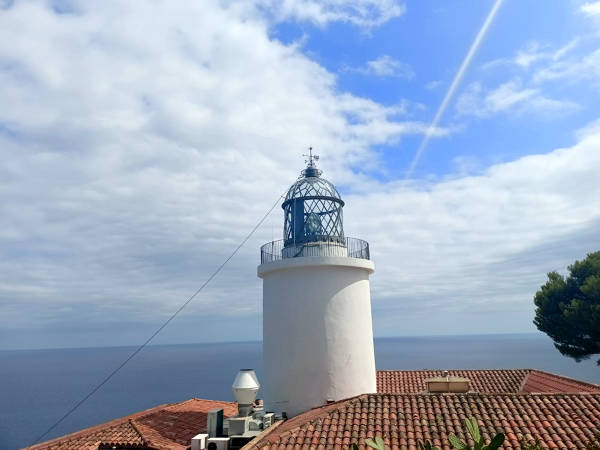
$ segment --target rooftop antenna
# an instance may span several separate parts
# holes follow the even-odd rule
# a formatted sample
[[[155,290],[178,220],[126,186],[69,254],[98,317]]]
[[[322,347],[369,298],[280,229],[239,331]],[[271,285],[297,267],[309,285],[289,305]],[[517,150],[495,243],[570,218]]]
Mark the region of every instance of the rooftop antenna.
[[[313,148],[309,146],[309,154],[303,154],[303,156],[307,158],[305,161],[307,163],[307,167],[303,172],[302,170],[302,175],[306,177],[320,177],[321,171],[316,168],[316,164],[315,162],[319,160],[319,155],[313,155]]]
[[[308,167],[315,167],[315,161],[319,161],[319,155],[313,155],[313,148],[309,146],[309,154],[303,154],[302,156],[306,157],[305,162],[307,163]]]

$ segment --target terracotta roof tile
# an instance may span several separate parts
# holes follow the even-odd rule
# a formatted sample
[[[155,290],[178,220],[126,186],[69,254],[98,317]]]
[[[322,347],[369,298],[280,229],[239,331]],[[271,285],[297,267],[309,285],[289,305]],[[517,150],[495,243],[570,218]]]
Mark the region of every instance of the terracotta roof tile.
[[[470,379],[470,388],[472,392],[492,393],[547,392],[600,392],[600,386],[537,370],[529,369],[487,369],[485,370],[448,370],[449,375],[464,377]],[[414,371],[377,371],[377,392],[382,393],[417,393],[426,391],[425,379],[442,375],[443,370],[418,370]]]
[[[222,402],[193,399],[156,411],[133,420],[135,426],[149,446],[154,448],[185,449],[190,445],[191,438],[197,434],[206,430],[207,424],[207,412],[218,407],[224,408],[224,417],[230,417],[237,414],[237,404],[229,402]]]
[[[174,450],[186,449],[190,444],[193,435],[206,431],[207,412],[215,408],[224,408],[224,417],[231,417],[237,413],[237,403],[198,399],[192,399],[180,403],[163,405],[143,411],[45,442],[41,443],[29,448],[39,450],[97,450],[100,445],[104,446],[117,445],[123,447]]]
[[[138,416],[145,414],[149,411],[162,408],[168,405],[161,405],[151,409],[140,412],[91,427],[25,448],[32,449],[45,449],[52,450],[61,449],[86,450],[90,448],[96,449],[101,442],[111,443],[116,443],[114,438],[121,439],[129,445],[136,445],[143,448],[144,443],[138,432],[132,427],[129,419]]]
[[[479,393],[459,394],[410,394],[366,394],[309,411],[284,422],[273,432],[252,442],[249,448],[268,450],[291,448],[308,450],[311,446],[336,449],[347,448],[353,442],[365,448],[364,439],[381,435],[389,449],[411,449],[416,447],[418,441],[428,440],[444,449],[450,449],[447,439],[449,434],[455,434],[465,441],[464,419],[471,416],[478,418],[480,429],[487,440],[500,431],[507,437],[503,449],[518,449],[520,438],[534,439],[538,438],[547,448],[580,449],[600,430],[600,394],[585,393],[571,394],[488,394]]]
[[[563,376],[536,370],[531,370],[524,380],[522,385],[520,391],[525,393],[536,392],[561,392],[565,393],[586,392],[600,392],[600,386],[569,378]]]
[[[450,375],[464,377],[470,379],[470,387],[472,391],[479,392],[495,393],[508,392],[519,392],[520,387],[530,371],[529,369],[503,369],[499,370],[448,370]],[[426,390],[425,379],[443,375],[443,370],[417,370],[413,371],[377,371],[377,391],[381,393],[418,393]]]

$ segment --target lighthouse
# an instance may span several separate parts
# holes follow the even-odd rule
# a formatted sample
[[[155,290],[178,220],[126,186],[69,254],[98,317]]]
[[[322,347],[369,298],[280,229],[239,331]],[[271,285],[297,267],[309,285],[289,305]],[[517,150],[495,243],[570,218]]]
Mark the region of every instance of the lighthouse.
[[[282,205],[284,213],[283,239],[265,244],[261,248],[261,262],[257,274],[263,281],[263,390],[265,410],[292,417],[317,406],[365,393],[376,393],[376,378],[371,311],[369,275],[375,272],[367,241],[344,236],[343,219],[344,202],[334,185],[322,177],[311,151],[301,176],[289,189]]]

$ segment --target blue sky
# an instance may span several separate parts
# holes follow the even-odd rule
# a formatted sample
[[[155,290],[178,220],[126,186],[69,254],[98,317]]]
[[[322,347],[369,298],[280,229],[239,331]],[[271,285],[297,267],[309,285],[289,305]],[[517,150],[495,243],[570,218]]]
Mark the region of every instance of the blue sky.
[[[175,2],[63,1],[19,0],[0,3],[0,253],[0,349],[136,344],[144,341],[223,261],[304,167],[302,155],[311,144],[321,156],[320,167],[344,195],[346,234],[369,240],[377,270],[371,280],[375,336],[534,332],[532,297],[550,269],[564,272],[569,263],[600,247],[600,182],[600,2],[503,0],[413,171],[409,169],[439,107],[467,53],[496,1],[283,0]],[[284,220],[279,207],[211,285],[157,339],[157,343],[261,339],[261,284],[255,273],[260,244],[281,237]]]
[[[303,41],[303,52],[338,77],[337,89],[370,99],[387,106],[395,106],[403,102],[411,102],[407,108],[411,119],[427,122],[431,120],[468,49],[494,2],[444,2],[425,1],[408,4],[408,12],[376,28],[362,31],[346,23],[336,23],[326,27],[306,23],[290,22],[278,25],[271,35],[285,42]],[[573,142],[573,130],[595,118],[598,97],[597,86],[578,83],[566,85],[563,80],[543,86],[544,95],[564,101],[572,101],[579,107],[562,114],[540,110],[523,122],[523,114],[514,114],[514,108],[481,118],[463,117],[456,112],[456,98],[443,119],[443,126],[462,130],[448,138],[432,142],[418,167],[418,176],[443,176],[454,173],[457,168],[457,158],[468,158],[482,168],[501,161],[509,161],[523,155],[547,152],[548,148],[563,146]],[[573,42],[572,55],[584,55],[598,47],[597,24],[583,15],[576,2],[550,2],[544,9],[535,1],[505,1],[502,6],[462,82],[459,97],[471,83],[480,83],[492,89],[514,79],[524,91],[532,72],[509,61],[521,51],[528,51],[532,54],[556,51]],[[411,150],[418,147],[422,136],[411,136],[402,141],[376,149],[390,173],[384,179],[400,178],[410,163]],[[383,60],[379,75],[368,63]],[[384,176],[378,171],[373,171],[373,177]]]

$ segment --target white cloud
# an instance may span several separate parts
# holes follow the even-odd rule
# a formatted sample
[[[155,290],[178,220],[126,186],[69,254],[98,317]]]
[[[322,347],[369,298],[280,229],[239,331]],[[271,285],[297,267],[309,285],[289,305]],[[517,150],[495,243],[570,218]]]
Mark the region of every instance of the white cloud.
[[[577,131],[576,135],[578,140],[582,140],[594,139],[595,136],[600,135],[600,119],[593,121]]]
[[[331,22],[346,22],[364,28],[370,28],[378,26],[392,19],[403,15],[406,9],[403,3],[396,0],[319,0],[258,0],[257,4],[276,21],[294,20],[311,22],[322,27]]]
[[[600,78],[600,50],[596,50],[588,54],[567,60],[559,60],[537,70],[532,77],[534,82],[539,83],[551,81],[564,80],[568,82],[578,82],[584,80],[589,80],[598,88],[600,88],[598,81]]]
[[[427,124],[394,120],[403,107],[385,107],[370,100],[338,92],[334,76],[301,54],[297,48],[268,39],[268,23],[236,4],[154,2],[150,5],[103,1],[82,3],[79,13],[58,15],[39,2],[19,2],[0,13],[0,250],[0,344],[5,347],[20,346],[115,344],[140,342],[187,298],[227,256],[298,174],[302,153],[309,144],[319,151],[325,176],[344,188],[346,234],[369,239],[377,269],[372,284],[376,335],[470,331],[523,331],[531,328],[532,295],[548,270],[560,268],[598,247],[600,134],[591,124],[572,147],[493,166],[479,175],[415,183],[411,181],[384,184],[355,172],[373,161],[371,148],[426,131]],[[174,340],[241,339],[260,338],[261,285],[255,273],[259,245],[282,236],[282,214],[278,205],[267,221],[227,267],[166,331]]]
[[[567,100],[558,100],[547,97],[538,88],[525,88],[519,80],[514,79],[488,91],[479,83],[473,83],[466,88],[464,93],[458,98],[456,108],[459,115],[467,116],[488,117],[494,114],[503,113],[523,114],[532,112],[541,115],[567,114],[577,109],[579,105]]]
[[[302,54],[296,45],[286,46],[269,38],[267,22],[243,5],[209,1],[181,4],[165,1],[134,5],[118,1],[85,2],[76,13],[56,14],[45,2],[23,1],[0,11],[0,159],[0,246],[4,255],[0,263],[0,329],[13,330],[12,345],[30,334],[15,329],[84,329],[101,324],[111,331],[111,343],[118,343],[121,326],[109,328],[115,320],[153,324],[172,312],[232,250],[302,168],[301,153],[311,144],[321,153],[327,175],[341,184],[354,180],[353,168],[371,164],[371,146],[392,143],[407,135],[424,133],[427,124],[394,120],[402,107],[389,107],[338,91],[334,76]],[[260,310],[260,285],[255,273],[257,246],[281,234],[281,213],[278,207],[268,223],[212,285],[185,311],[188,315],[220,317],[221,324],[241,314],[257,317]],[[240,332],[239,338],[257,337],[258,328]],[[209,326],[198,331],[197,341],[213,333]]]
[[[370,241],[377,272],[372,277],[375,330],[381,335],[453,333],[459,328],[465,332],[501,332],[533,330],[533,296],[551,269],[565,273],[567,265],[600,248],[600,205],[600,183],[596,180],[600,166],[600,129],[595,122],[578,135],[580,140],[574,146],[494,165],[474,176],[460,176],[428,183],[398,182],[374,187],[367,195],[346,197],[345,223],[349,235],[363,236]]]
[[[387,55],[382,55],[374,60],[368,61],[364,67],[354,67],[344,66],[341,71],[348,72],[354,72],[366,75],[372,75],[380,77],[394,77],[406,79],[412,79],[415,75],[414,71],[411,66]]]
[[[493,113],[510,110],[518,113],[529,112],[548,114],[561,113],[569,113],[579,108],[575,102],[553,99],[551,93],[559,89],[563,92],[566,85],[584,82],[589,82],[584,86],[580,84],[579,87],[600,89],[600,50],[588,44],[597,42],[598,35],[577,36],[555,50],[536,41],[530,41],[517,51],[514,57],[497,59],[483,65],[484,70],[503,65],[518,67],[520,79],[514,78],[491,90],[485,90],[480,83],[473,84],[466,90],[457,106],[459,111],[467,115],[489,116]],[[591,46],[591,51],[587,50]]]
[[[508,58],[500,58],[483,64],[482,68],[488,70],[500,66],[512,66],[520,69],[520,76],[526,77],[535,89],[539,89],[539,85],[560,81],[564,87],[564,82],[571,83],[577,83],[583,81],[590,81],[593,88],[600,89],[600,50],[598,50],[598,34],[575,36],[565,44],[557,48],[552,48],[548,45],[533,41],[528,42],[516,52],[515,56]],[[597,3],[585,5],[591,12]]]
[[[550,56],[546,52],[542,52],[540,44],[536,42],[530,42],[524,48],[519,50],[516,55],[514,61],[516,64],[524,68],[528,67],[535,62],[540,60],[545,59]]]
[[[439,80],[434,80],[429,82],[425,85],[425,89],[429,90],[433,90],[440,86],[442,82]]]
[[[592,17],[596,17],[600,16],[600,1],[595,1],[597,2],[587,2],[580,6],[580,11],[584,13],[586,15]]]
[[[573,51],[583,41],[579,36],[571,40],[556,50],[551,50],[548,45],[544,45],[536,41],[529,41],[523,47],[519,49],[513,57],[509,58],[501,58],[490,61],[481,66],[485,70],[504,65],[515,65],[522,69],[527,70],[542,63],[546,63],[560,60],[566,55]]]
[[[376,59],[367,62],[367,70],[368,72],[378,76],[389,76],[409,79],[414,77],[414,72],[409,65],[391,57],[388,55],[384,55]]]

